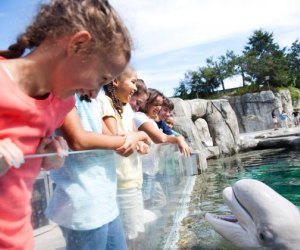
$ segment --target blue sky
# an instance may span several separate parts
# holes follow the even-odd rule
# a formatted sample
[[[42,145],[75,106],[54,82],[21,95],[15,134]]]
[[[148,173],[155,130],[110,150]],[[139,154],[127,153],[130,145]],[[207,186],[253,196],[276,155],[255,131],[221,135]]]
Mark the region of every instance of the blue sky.
[[[178,87],[180,79],[184,78],[184,73],[188,70],[194,70],[205,65],[205,59],[211,56],[217,57],[224,54],[228,50],[233,50],[237,53],[241,52],[253,31],[260,28],[269,32],[273,32],[275,40],[281,47],[288,46],[300,36],[300,0],[163,0],[111,0],[112,5],[118,10],[132,34],[135,46],[132,63],[137,70],[140,77],[144,79],[148,86],[159,89],[168,96],[172,96],[174,88]],[[13,42],[17,34],[21,32],[32,19],[40,0],[1,0],[0,7],[0,29],[1,33],[0,48],[5,48]],[[237,79],[228,79],[225,87],[235,87],[242,83]]]

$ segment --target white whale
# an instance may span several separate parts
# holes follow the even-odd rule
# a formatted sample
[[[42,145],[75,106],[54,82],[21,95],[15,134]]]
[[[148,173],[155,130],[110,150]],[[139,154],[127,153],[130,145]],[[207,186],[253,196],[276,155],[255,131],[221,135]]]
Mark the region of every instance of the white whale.
[[[236,218],[230,217],[218,217],[208,213],[205,215],[205,219],[211,224],[214,229],[225,238],[241,249],[300,249],[300,213],[297,207],[265,184],[259,181],[251,179],[243,179],[236,182],[232,187],[228,187],[224,189],[223,194],[224,201]]]

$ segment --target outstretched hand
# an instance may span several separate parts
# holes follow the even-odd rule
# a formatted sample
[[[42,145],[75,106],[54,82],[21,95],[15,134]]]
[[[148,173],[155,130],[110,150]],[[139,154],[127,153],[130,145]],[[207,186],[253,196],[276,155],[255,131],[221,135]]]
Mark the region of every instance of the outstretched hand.
[[[180,151],[185,157],[189,157],[191,153],[191,150],[187,143],[185,142],[184,137],[180,136],[177,137],[179,141],[178,146]]]

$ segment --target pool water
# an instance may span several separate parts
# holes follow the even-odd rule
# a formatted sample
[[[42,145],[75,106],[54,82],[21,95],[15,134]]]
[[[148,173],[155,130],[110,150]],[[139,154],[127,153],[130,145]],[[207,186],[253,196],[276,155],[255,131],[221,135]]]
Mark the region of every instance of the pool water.
[[[238,180],[244,178],[250,178],[259,180],[265,183],[300,208],[300,151],[290,151],[283,149],[253,151],[215,160],[208,161],[208,169],[197,178],[190,204],[189,215],[182,221],[182,227],[180,232],[179,249],[237,249],[214,231],[210,225],[204,220],[204,216],[207,211],[216,214],[230,214],[229,210],[223,201],[222,192],[224,188],[231,185]]]

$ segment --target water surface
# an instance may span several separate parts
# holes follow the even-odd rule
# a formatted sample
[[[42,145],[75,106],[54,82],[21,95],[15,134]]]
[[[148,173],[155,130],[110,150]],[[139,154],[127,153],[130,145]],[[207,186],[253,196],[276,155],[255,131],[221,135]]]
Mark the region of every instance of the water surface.
[[[282,149],[268,150],[253,151],[229,157],[216,160],[210,160],[208,163],[208,169],[197,178],[192,197],[189,214],[183,221],[183,226],[181,232],[179,244],[179,249],[235,249],[229,242],[218,235],[204,219],[205,212],[210,212],[216,214],[230,214],[230,211],[224,203],[222,197],[222,192],[224,188],[231,185],[238,180],[244,178],[250,178],[259,180],[265,183],[300,208],[300,151],[290,151]]]

